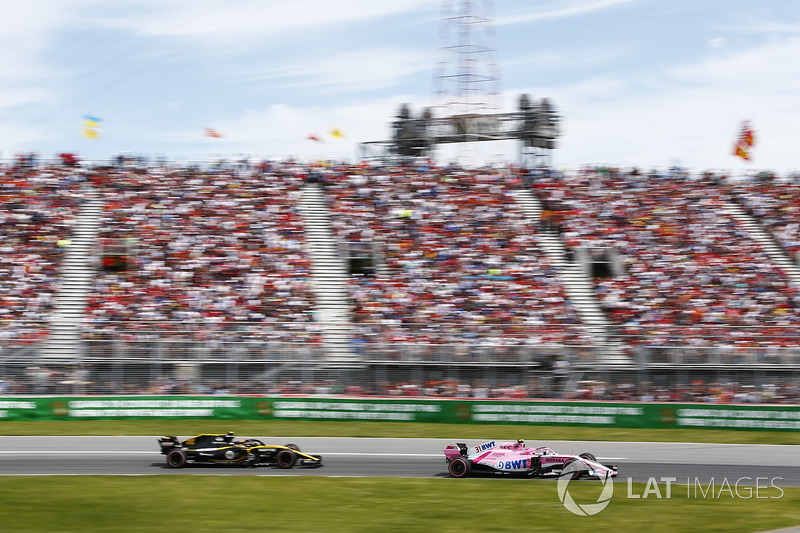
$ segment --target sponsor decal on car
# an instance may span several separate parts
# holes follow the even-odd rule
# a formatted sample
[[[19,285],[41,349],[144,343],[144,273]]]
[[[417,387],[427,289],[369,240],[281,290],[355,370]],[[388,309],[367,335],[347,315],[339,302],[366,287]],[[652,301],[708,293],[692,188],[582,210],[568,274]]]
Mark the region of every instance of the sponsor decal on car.
[[[496,444],[495,441],[491,441],[477,446],[475,447],[475,451],[478,452],[484,451],[491,448],[495,447]]]
[[[563,463],[567,460],[566,459],[565,457],[541,457],[540,462],[543,464],[558,464]]]
[[[496,464],[498,469],[507,470],[512,470],[529,469],[531,466],[531,459],[516,459],[514,460],[504,461],[500,461]]]

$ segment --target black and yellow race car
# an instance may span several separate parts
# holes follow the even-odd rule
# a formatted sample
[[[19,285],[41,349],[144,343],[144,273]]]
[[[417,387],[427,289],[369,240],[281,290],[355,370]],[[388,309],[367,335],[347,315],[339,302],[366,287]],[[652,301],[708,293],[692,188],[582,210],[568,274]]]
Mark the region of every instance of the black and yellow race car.
[[[224,434],[203,434],[181,441],[176,436],[167,436],[158,438],[161,453],[166,456],[166,465],[171,468],[182,468],[189,464],[212,464],[238,466],[275,466],[287,469],[296,466],[322,466],[322,456],[303,453],[296,444],[276,445],[268,445],[257,439],[237,439],[233,433]]]

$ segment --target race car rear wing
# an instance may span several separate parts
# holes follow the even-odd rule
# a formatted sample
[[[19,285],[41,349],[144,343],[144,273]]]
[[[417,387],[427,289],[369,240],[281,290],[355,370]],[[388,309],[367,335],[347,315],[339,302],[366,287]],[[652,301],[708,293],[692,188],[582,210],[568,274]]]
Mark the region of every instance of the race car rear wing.
[[[176,436],[165,436],[158,438],[158,441],[160,446],[160,450],[162,454],[167,455],[171,451],[176,448],[180,446],[180,442]]]
[[[443,451],[448,462],[459,457],[468,457],[468,448],[465,443],[457,443],[446,446]]]

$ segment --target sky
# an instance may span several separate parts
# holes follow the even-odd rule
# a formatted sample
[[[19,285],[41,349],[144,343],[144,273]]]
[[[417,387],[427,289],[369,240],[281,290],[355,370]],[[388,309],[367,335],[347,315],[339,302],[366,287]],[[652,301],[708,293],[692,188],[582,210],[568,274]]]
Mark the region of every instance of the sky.
[[[447,85],[437,74],[457,69],[457,55],[445,48],[454,42],[442,8],[456,0],[404,0],[400,3],[363,0],[30,0],[0,2],[0,158],[31,151],[45,158],[72,151],[85,160],[109,158],[124,153],[179,160],[238,157],[359,160],[359,143],[391,138],[390,122],[403,102],[415,112],[436,103],[436,92]],[[490,15],[492,23],[473,25],[475,38],[492,51],[479,55],[479,66],[495,66],[500,111],[515,111],[520,94],[550,99],[561,117],[561,134],[551,164],[564,169],[590,165],[655,168],[677,165],[695,170],[735,172],[800,170],[797,125],[800,120],[800,2],[793,0],[746,1],[742,0],[473,0],[476,12]],[[463,160],[464,164],[518,162],[516,143],[479,143],[437,150],[436,159]],[[751,162],[731,155],[742,120],[750,120],[757,136]],[[100,117],[99,138],[90,140],[82,135],[83,116]],[[204,128],[214,128],[222,138],[204,137]],[[329,135],[334,127],[344,134],[340,139]]]

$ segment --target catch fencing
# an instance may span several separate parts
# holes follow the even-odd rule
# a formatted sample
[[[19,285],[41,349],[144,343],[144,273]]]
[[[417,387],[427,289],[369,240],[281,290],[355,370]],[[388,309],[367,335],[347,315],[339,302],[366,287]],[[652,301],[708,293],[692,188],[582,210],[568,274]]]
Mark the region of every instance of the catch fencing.
[[[148,323],[107,324],[77,327],[75,342],[55,357],[45,357],[47,323],[11,322],[0,325],[0,394],[140,394],[155,393],[188,394],[224,392],[266,394],[285,389],[343,390],[352,386],[378,393],[394,385],[462,382],[499,390],[518,389],[529,397],[557,397],[577,393],[593,381],[609,385],[630,384],[637,388],[687,386],[697,381],[731,383],[759,387],[771,384],[797,383],[800,376],[800,345],[796,328],[772,329],[768,335],[755,328],[628,328],[595,336],[586,344],[583,327],[572,325],[445,326],[413,325],[405,329],[406,339],[394,341],[398,328],[357,325],[331,327],[318,323],[246,323],[234,324]],[[555,332],[573,341],[556,343],[546,339]],[[431,338],[433,333],[439,335],[437,342],[413,340]]]

